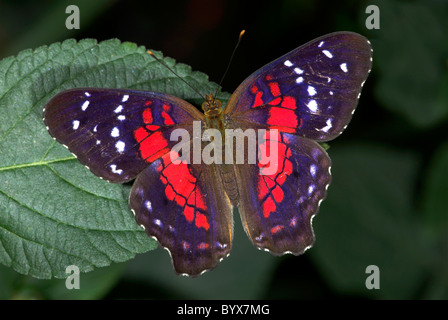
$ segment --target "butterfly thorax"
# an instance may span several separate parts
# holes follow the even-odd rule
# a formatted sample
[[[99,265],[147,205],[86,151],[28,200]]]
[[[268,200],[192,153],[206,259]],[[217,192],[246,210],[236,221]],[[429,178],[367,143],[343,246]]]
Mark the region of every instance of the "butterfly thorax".
[[[223,134],[224,128],[224,120],[222,108],[222,102],[216,99],[213,94],[204,96],[206,99],[202,105],[202,108],[204,112],[206,125],[208,129],[219,129]]]

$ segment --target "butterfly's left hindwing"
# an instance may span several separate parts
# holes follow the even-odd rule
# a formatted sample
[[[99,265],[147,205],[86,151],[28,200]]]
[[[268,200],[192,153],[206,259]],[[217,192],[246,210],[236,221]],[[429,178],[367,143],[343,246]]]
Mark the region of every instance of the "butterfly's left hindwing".
[[[314,243],[314,235],[311,223],[312,217],[317,213],[320,203],[326,196],[331,179],[330,171],[331,161],[326,152],[319,144],[308,139],[285,133],[271,131],[267,131],[264,141],[259,142],[259,148],[265,150],[262,154],[270,154],[271,160],[256,164],[248,164],[237,166],[237,177],[240,194],[240,202],[239,209],[244,228],[249,237],[256,247],[267,250],[276,255],[287,253],[301,254]],[[274,144],[278,144],[276,148],[272,148]],[[277,153],[271,154],[276,149]]]

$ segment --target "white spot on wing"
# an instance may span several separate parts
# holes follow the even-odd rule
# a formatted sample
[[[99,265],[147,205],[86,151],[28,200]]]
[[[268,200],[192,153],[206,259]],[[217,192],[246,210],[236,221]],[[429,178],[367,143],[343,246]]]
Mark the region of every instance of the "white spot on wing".
[[[284,63],[285,66],[290,67],[294,64],[289,60],[286,60]]]
[[[323,53],[329,58],[333,58],[333,56],[330,51],[326,50],[322,50],[322,54]]]
[[[114,111],[115,113],[119,113],[123,110],[123,106],[121,105],[119,105]]]
[[[303,77],[299,77],[296,79],[296,83],[300,84],[301,83],[305,80],[304,79]]]
[[[154,224],[155,224],[160,227],[162,226],[162,224],[161,220],[157,219],[154,219]]]
[[[116,127],[114,127],[111,132],[111,136],[114,137],[119,137],[119,129]]]
[[[88,108],[90,102],[87,100],[83,103],[83,104],[81,108],[83,112],[84,111]]]
[[[77,130],[79,128],[80,122],[81,121],[75,120],[72,122],[73,128],[73,130]]]
[[[85,96],[89,97],[92,95],[88,92],[86,91],[84,92]]]
[[[146,209],[150,212],[152,212],[152,203],[148,200],[146,200],[144,204],[145,204]]]
[[[317,93],[316,89],[312,86],[308,86],[308,89],[307,89],[309,96],[313,96]]]
[[[332,128],[332,119],[328,119],[326,122],[327,125],[319,130],[320,131],[328,132],[328,130]]]
[[[323,46],[324,42],[325,41],[321,41],[318,46],[319,48]]]
[[[295,69],[294,67],[294,72],[297,74],[303,74],[304,72],[305,71],[297,67]]]
[[[124,95],[122,99],[122,102],[126,102],[129,98],[129,95]]]
[[[111,164],[110,167],[112,171],[112,173],[118,174],[121,175],[123,171],[122,169],[117,169],[117,166],[115,164]]]
[[[310,185],[308,189],[308,193],[310,196],[313,192],[315,188],[315,186],[314,185]]]
[[[317,169],[316,165],[312,164],[310,167],[310,173],[313,178],[315,178]]]
[[[348,72],[347,65],[346,63],[342,63],[340,66],[341,70],[344,72]]]
[[[317,112],[318,108],[317,102],[314,100],[310,100],[307,105],[308,109],[314,113]]]
[[[123,121],[127,118],[123,115],[119,115],[117,118],[118,120]]]
[[[124,142],[120,140],[121,141],[117,141],[115,145],[116,148],[119,153],[123,153],[125,149],[125,144]]]

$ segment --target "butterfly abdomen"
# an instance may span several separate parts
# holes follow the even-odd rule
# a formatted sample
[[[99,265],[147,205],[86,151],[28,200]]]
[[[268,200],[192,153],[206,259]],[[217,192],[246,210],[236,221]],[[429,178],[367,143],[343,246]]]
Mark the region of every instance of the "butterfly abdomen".
[[[239,194],[236,179],[234,168],[234,165],[230,164],[220,164],[219,169],[224,188],[229,199],[233,206],[237,206],[238,204],[239,198]]]

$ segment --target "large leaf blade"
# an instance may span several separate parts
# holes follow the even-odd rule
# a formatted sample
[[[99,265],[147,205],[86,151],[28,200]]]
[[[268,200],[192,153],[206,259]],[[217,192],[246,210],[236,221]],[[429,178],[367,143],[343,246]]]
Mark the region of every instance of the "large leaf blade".
[[[129,187],[125,185],[113,185],[97,178],[79,163],[74,156],[50,137],[42,121],[42,111],[45,104],[54,94],[72,87],[99,87],[143,89],[168,93],[197,102],[197,95],[167,69],[147,54],[146,49],[131,43],[122,43],[117,40],[110,40],[98,43],[90,38],[82,41],[68,40],[32,50],[24,50],[15,57],[6,58],[0,62],[0,111],[5,120],[0,123],[0,263],[11,267],[18,272],[40,278],[65,277],[65,267],[74,263],[84,272],[116,262],[128,261],[138,253],[153,249],[156,245],[135,222],[128,206]],[[214,91],[216,86],[208,82],[208,77],[170,59],[164,60],[185,80],[208,93]]]

